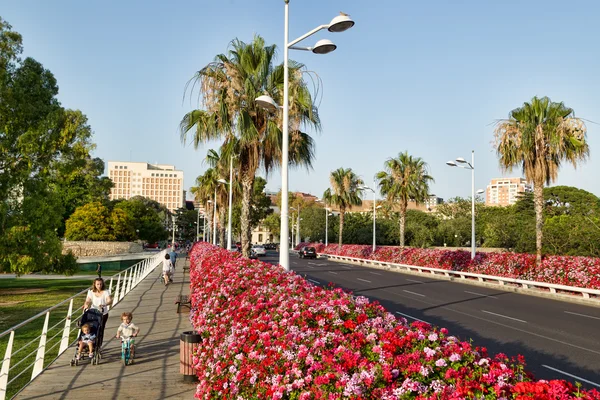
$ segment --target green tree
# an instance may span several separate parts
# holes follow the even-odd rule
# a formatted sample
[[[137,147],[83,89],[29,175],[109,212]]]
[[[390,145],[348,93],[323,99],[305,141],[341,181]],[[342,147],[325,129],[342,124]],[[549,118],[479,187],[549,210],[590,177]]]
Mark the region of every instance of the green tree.
[[[114,236],[111,230],[112,223],[111,218],[111,210],[99,202],[93,202],[77,208],[66,223],[65,239],[75,241],[109,241],[114,240]]]
[[[140,196],[136,196],[124,201],[121,201],[114,205],[114,209],[122,209],[128,216],[133,230],[136,234],[136,238],[150,243],[154,243],[158,241],[167,239],[168,235],[158,210],[163,210],[152,204],[152,200],[144,198]]]
[[[332,187],[327,189],[324,193],[322,197],[325,203],[329,205],[336,206],[340,211],[339,222],[338,243],[341,248],[343,241],[343,231],[345,214],[347,209],[353,206],[357,206],[363,204],[360,195],[363,191],[358,188],[364,184],[363,180],[358,177],[350,168],[340,168],[330,173],[330,183]]]
[[[399,154],[397,158],[391,158],[386,161],[384,165],[384,170],[377,173],[376,178],[379,182],[379,187],[383,196],[385,196],[387,202],[392,203],[398,203],[400,210],[400,246],[404,248],[405,242],[405,229],[406,213],[409,200],[415,201],[417,205],[425,202],[429,195],[429,183],[433,182],[433,178],[428,174],[428,169],[427,164],[421,158],[410,155],[406,152]]]
[[[111,233],[109,240],[124,241],[130,241],[136,239],[136,233],[134,225],[133,220],[125,211],[119,208],[114,208],[110,214],[110,227]]]
[[[556,180],[562,163],[569,162],[575,167],[589,156],[589,148],[586,138],[586,127],[582,120],[574,117],[574,110],[561,103],[551,102],[548,97],[539,98],[534,96],[531,101],[511,111],[508,119],[499,122],[495,132],[495,147],[498,154],[501,168],[510,171],[515,167],[521,166],[527,180],[533,183],[536,220],[536,263],[541,264],[543,229],[543,212],[544,202],[543,187]]]
[[[180,124],[181,137],[184,142],[188,133],[192,132],[194,146],[216,139],[224,140],[224,145],[237,138],[238,144],[236,149],[239,159],[238,173],[242,188],[241,233],[243,255],[249,257],[251,240],[251,212],[255,178],[257,170],[262,167],[267,174],[281,162],[282,116],[278,113],[272,114],[260,108],[254,101],[259,95],[268,94],[279,103],[283,104],[283,66],[273,64],[276,46],[265,46],[263,37],[257,36],[248,44],[237,39],[231,41],[229,53],[217,55],[214,61],[198,71],[192,81],[199,89],[204,108],[192,111],[185,115]],[[317,110],[303,76],[304,68],[302,64],[289,61],[289,91],[290,95],[289,122],[289,164],[311,167],[314,156],[314,142],[308,134],[302,131],[303,127],[321,128]]]

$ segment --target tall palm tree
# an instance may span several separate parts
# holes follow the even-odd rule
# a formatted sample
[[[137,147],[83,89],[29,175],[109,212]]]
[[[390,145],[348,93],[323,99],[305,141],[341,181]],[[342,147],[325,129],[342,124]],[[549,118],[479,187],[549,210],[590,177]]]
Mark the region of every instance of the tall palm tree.
[[[557,179],[558,174],[561,164],[565,161],[570,163],[575,167],[581,162],[585,161],[589,155],[589,148],[586,138],[586,126],[582,120],[574,117],[574,110],[561,103],[552,102],[548,97],[533,97],[530,103],[526,102],[522,106],[511,111],[508,119],[499,121],[495,131],[495,147],[498,155],[501,168],[505,171],[512,171],[513,167],[521,166],[527,180],[533,184],[534,190],[534,202],[536,218],[536,263],[541,264],[542,246],[543,212],[543,190],[544,184],[549,184]]]
[[[347,209],[353,206],[357,206],[362,204],[361,195],[362,191],[359,187],[364,184],[363,180],[358,177],[351,169],[340,168],[330,173],[330,183],[332,187],[327,189],[323,195],[323,200],[329,205],[333,205],[338,207],[340,211],[339,230],[339,247],[341,248],[343,241],[343,229],[345,213]]]
[[[216,188],[221,185],[217,181],[219,178],[216,169],[210,168],[205,171],[203,175],[198,176],[196,180],[196,186],[192,188],[192,191],[195,195],[197,200],[201,201],[203,203],[208,219],[208,224],[211,234],[214,228],[213,218],[217,218],[213,211],[214,206],[212,203],[214,200],[214,193]],[[212,238],[208,238],[209,243]]]
[[[386,197],[387,202],[391,204],[398,203],[400,210],[400,246],[404,248],[405,242],[405,225],[407,205],[410,200],[414,201],[418,204],[425,202],[429,193],[429,183],[434,181],[432,177],[428,174],[428,165],[421,158],[410,156],[406,150],[405,153],[400,152],[397,158],[389,158],[384,164],[384,170],[377,173],[376,175],[382,195]]]
[[[253,186],[257,170],[262,167],[267,174],[281,163],[282,117],[279,113],[272,115],[258,107],[254,101],[259,95],[268,94],[281,105],[283,96],[283,65],[274,66],[275,45],[265,46],[264,39],[256,35],[254,40],[248,44],[236,39],[231,42],[228,53],[217,55],[215,60],[196,73],[190,82],[192,91],[197,85],[204,109],[193,110],[185,115],[180,124],[181,139],[185,142],[187,134],[191,133],[194,146],[213,140],[223,140],[224,145],[237,139],[236,151],[239,162],[238,172],[242,188],[241,234],[243,255],[249,256],[251,240],[250,212],[253,200]],[[289,65],[289,91],[290,95],[289,130],[289,155],[290,165],[300,165],[310,169],[314,156],[314,143],[312,137],[300,130],[307,126],[320,130],[320,122],[313,98],[303,77],[304,65],[291,61]]]

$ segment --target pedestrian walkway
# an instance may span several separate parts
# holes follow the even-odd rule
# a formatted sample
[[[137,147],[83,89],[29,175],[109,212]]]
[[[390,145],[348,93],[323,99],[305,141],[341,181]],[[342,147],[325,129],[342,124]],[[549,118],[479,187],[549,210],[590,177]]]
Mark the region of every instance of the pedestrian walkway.
[[[181,332],[192,330],[187,308],[180,314],[176,313],[177,307],[175,303],[176,296],[180,294],[189,295],[189,273],[183,274],[183,266],[189,264],[183,255],[178,261],[173,283],[166,287],[160,280],[160,266],[156,269],[111,310],[105,332],[103,351],[103,357],[99,365],[92,365],[86,361],[78,366],[70,367],[70,361],[74,354],[74,347],[70,348],[14,398],[21,400],[44,399],[91,399],[95,400],[114,399],[122,400],[127,399],[194,399],[195,385],[183,382],[179,370],[179,340]],[[136,356],[134,364],[124,367],[120,361],[120,342],[114,336],[120,323],[120,314],[126,311],[133,312],[133,321],[140,329],[140,334],[136,339]]]

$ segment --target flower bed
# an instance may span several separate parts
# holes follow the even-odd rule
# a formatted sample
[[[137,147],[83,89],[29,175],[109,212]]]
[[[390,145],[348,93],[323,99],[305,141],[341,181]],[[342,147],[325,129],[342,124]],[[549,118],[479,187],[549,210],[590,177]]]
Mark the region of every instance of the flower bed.
[[[585,393],[566,381],[536,381],[524,371],[524,360],[510,359],[502,354],[489,357],[484,348],[477,348],[450,335],[446,329],[440,329],[418,322],[409,325],[363,297],[355,297],[338,289],[326,289],[314,286],[298,276],[257,260],[252,261],[205,243],[197,243],[190,252],[192,303],[191,322],[202,339],[193,360],[199,379],[196,395],[199,399],[440,399],[570,399],[579,398],[600,400],[600,392],[594,390]]]
[[[301,243],[298,247],[311,245],[317,248],[317,252],[321,253],[419,266],[453,270],[556,284],[595,289],[600,289],[600,258],[565,256],[545,256],[538,268],[535,263],[535,255],[515,253],[477,253],[475,259],[471,260],[470,252],[432,249],[410,248],[402,249],[398,247],[384,246],[377,247],[373,254],[371,245],[342,245],[341,250],[337,244],[330,244],[326,246],[318,244]]]

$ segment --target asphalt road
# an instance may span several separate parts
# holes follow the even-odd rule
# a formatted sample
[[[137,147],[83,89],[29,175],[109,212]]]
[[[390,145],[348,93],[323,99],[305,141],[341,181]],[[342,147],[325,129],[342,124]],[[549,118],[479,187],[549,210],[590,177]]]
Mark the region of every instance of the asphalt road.
[[[504,353],[510,356],[521,354],[526,358],[528,370],[534,373],[538,379],[562,379],[581,382],[585,388],[600,388],[600,308],[553,300],[465,284],[335,262],[326,259],[304,260],[290,254],[290,268],[316,285],[324,286],[331,282],[354,293],[378,301],[389,311],[410,321],[421,320],[434,325],[448,328],[450,333],[464,340],[472,339],[474,345],[487,347],[490,354]],[[275,253],[270,252],[260,260],[277,264],[279,256]]]

